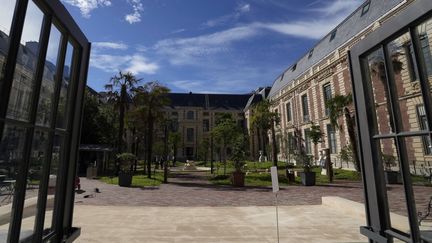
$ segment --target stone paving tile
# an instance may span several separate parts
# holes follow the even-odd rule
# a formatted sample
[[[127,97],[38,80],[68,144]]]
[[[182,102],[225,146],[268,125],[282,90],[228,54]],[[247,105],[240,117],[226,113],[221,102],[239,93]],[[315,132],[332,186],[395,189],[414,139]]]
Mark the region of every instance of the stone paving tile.
[[[126,188],[108,184],[95,180],[89,180],[85,178],[81,178],[82,189],[87,192],[76,195],[76,204],[91,205],[136,206],[178,206],[185,207],[208,206],[270,206],[275,204],[275,198],[270,187],[264,188],[247,187],[241,188],[234,188],[230,186],[222,186],[210,184],[203,174],[199,172],[193,172],[179,175],[174,178],[169,178],[169,184],[163,184],[159,187],[133,188]],[[332,184],[308,187],[302,186],[292,186],[282,187],[278,195],[278,201],[279,205],[289,206],[298,205],[320,205],[322,196],[337,196],[358,202],[364,203],[364,194],[361,182],[348,182],[337,181]],[[405,202],[402,200],[404,196],[402,185],[388,185],[388,195],[390,203],[391,211],[404,215],[406,215],[406,209]],[[429,199],[432,194],[432,187],[415,186],[414,189],[419,212],[426,206]],[[102,193],[94,193],[95,188],[99,189]],[[85,195],[90,195],[90,198],[84,198]]]

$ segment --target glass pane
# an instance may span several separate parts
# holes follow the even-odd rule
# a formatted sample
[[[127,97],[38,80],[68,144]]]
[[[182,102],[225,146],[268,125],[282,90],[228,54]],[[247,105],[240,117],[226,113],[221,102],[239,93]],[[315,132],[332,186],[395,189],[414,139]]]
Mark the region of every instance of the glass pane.
[[[70,85],[72,73],[72,65],[73,53],[74,49],[72,45],[70,43],[67,45],[67,49],[65,62],[62,81],[61,86],[59,102],[58,107],[58,111],[56,125],[57,128],[66,128],[66,122],[67,116],[66,118],[67,113],[66,112],[68,96],[68,92]]]
[[[61,34],[53,24],[51,31],[48,45],[47,54],[44,70],[38,105],[38,108],[36,120],[36,124],[42,126],[49,127],[51,124],[51,115],[52,107],[54,96],[56,73],[56,67],[58,55]]]
[[[389,102],[390,99],[387,87],[387,79],[385,70],[384,55],[382,49],[378,49],[380,50],[375,51],[368,56],[366,60],[367,62],[367,67],[365,76],[368,77],[369,81],[365,86],[367,86],[369,90],[369,96],[372,100],[372,101],[376,109],[371,111],[376,113],[371,117],[375,117],[376,121],[375,122],[377,131],[374,132],[377,134],[388,134],[393,132],[393,128],[390,119],[390,112],[389,114],[391,108]]]
[[[7,117],[13,119],[28,121],[29,119],[31,103],[34,87],[34,80],[39,50],[39,37],[43,18],[43,14],[37,6],[31,1],[29,1],[27,12],[23,29],[21,43],[19,51],[14,76],[13,83],[8,105]]]
[[[388,44],[387,47],[389,55],[389,62],[391,62],[390,69],[391,76],[393,77],[395,86],[395,94],[397,98],[400,117],[401,118],[400,125],[400,131],[417,131],[421,129],[417,120],[417,106],[423,106],[423,98],[421,94],[416,62],[414,57],[411,39],[409,33],[405,33]]]
[[[60,160],[62,155],[63,147],[63,137],[59,135],[55,135],[53,145],[52,157],[50,166],[49,171],[49,179],[48,190],[46,210],[45,214],[44,227],[45,231],[49,231],[51,229],[53,213],[54,204],[56,187],[57,181],[57,177]]]
[[[432,158],[429,154],[425,153],[425,149],[426,145],[430,145],[430,143],[426,144],[424,137],[414,137],[410,138],[405,138],[405,139],[410,167],[411,179],[413,186],[414,195],[417,212],[421,231],[432,231],[432,215],[428,215],[429,206],[431,206],[432,188],[431,180],[432,172]],[[430,237],[428,242],[432,241]]]
[[[1,93],[3,82],[3,77],[4,73],[3,72],[5,67],[7,55],[9,47],[9,37],[12,20],[15,6],[16,4],[16,0],[3,0],[2,3],[2,12],[0,15],[0,47],[1,45],[0,52],[0,93]]]
[[[390,210],[390,215],[391,223],[392,227],[399,230],[403,232],[409,232],[410,228],[409,227],[408,212],[402,180],[400,166],[400,160],[397,153],[396,144],[394,139],[384,139],[379,141],[380,152],[380,159],[384,170],[388,201],[388,205]]]
[[[432,54],[431,50],[432,38],[432,17],[421,24],[417,27],[417,31],[420,44],[420,55],[421,55],[423,60],[424,60],[423,66],[425,67],[429,82],[432,86]]]
[[[25,129],[20,127],[9,125],[5,125],[0,143],[0,209],[4,215],[10,215],[11,209],[11,204],[13,200],[16,180],[16,175],[19,164],[22,163],[23,158],[26,133]],[[6,216],[0,220],[0,240],[4,243],[3,239],[6,239],[8,232],[10,218]]]
[[[22,220],[20,239],[25,239],[29,237],[33,234],[35,219],[37,211],[37,202],[38,198],[39,186],[42,175],[42,168],[46,163],[47,155],[48,137],[48,133],[36,130],[34,136],[28,173],[27,180],[26,194],[26,198],[24,203],[25,211],[24,217]]]

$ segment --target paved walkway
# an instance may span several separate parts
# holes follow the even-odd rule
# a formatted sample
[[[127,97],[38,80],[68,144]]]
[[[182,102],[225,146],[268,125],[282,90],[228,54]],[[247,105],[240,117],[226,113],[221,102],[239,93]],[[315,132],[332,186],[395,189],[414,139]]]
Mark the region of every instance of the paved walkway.
[[[161,242],[184,243],[206,243],[210,242],[229,243],[239,242],[254,243],[277,242],[276,220],[275,207],[147,207],[125,206],[121,207],[80,205],[76,207],[74,225],[82,227],[82,233],[76,242],[90,243],[99,242],[157,243]],[[354,216],[343,214],[327,206],[316,205],[314,206],[285,206],[279,207],[280,242],[288,243],[317,242],[367,242],[366,238],[359,234],[359,227],[364,224],[363,220]]]
[[[76,203],[86,205],[135,206],[177,206],[186,207],[209,206],[269,206],[274,205],[274,198],[271,188],[258,188],[252,187],[236,188],[229,186],[214,185],[208,182],[204,172],[192,172],[188,173],[176,174],[176,178],[169,178],[169,184],[163,184],[158,187],[134,188],[126,188],[115,185],[111,185],[95,180],[89,180],[81,177],[82,189],[87,192],[76,196]],[[289,186],[281,188],[279,195],[279,204],[287,206],[302,205],[320,205],[322,196],[337,196],[358,202],[363,203],[364,194],[362,186],[360,182],[356,182],[336,181],[335,183],[326,185],[308,187],[302,186]],[[392,185],[388,187],[388,193],[391,211],[395,212],[402,215],[406,215],[407,211],[403,198],[404,196],[402,185]],[[432,187],[414,187],[417,204],[420,211],[424,210],[432,193]],[[94,193],[95,188],[99,189],[101,193]],[[84,198],[85,195],[90,195],[90,198]]]

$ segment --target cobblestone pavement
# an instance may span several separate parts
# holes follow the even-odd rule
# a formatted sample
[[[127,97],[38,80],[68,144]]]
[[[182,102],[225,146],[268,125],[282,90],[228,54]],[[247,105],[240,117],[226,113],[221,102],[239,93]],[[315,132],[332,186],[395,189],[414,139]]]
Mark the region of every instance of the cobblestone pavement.
[[[270,206],[275,204],[275,198],[270,187],[264,188],[248,187],[240,188],[236,188],[229,186],[224,186],[214,185],[208,182],[203,172],[192,172],[184,174],[176,174],[176,178],[169,178],[169,184],[163,184],[158,187],[134,188],[126,188],[115,185],[111,185],[95,180],[89,180],[85,178],[81,178],[82,189],[86,192],[76,195],[76,204],[90,205],[133,206],[178,206],[185,207],[208,206]],[[308,187],[295,185],[291,186],[282,187],[278,195],[278,201],[279,205],[289,206],[298,205],[317,205],[321,204],[321,197],[326,196],[336,196],[363,203],[364,199],[364,194],[361,182],[355,182],[337,181],[331,184]],[[406,215],[407,210],[403,200],[404,195],[403,190],[401,185],[392,185],[388,187],[388,194],[391,211],[404,215]],[[418,211],[424,210],[432,193],[432,187],[414,187]],[[99,189],[101,193],[95,193],[95,187]],[[84,198],[87,194],[88,198]]]

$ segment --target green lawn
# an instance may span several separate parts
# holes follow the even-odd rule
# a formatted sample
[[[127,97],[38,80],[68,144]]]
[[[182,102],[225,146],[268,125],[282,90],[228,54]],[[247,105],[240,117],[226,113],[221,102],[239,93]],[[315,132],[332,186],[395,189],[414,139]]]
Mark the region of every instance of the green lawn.
[[[151,179],[150,179],[145,175],[134,175],[132,181],[132,187],[140,187],[159,186],[163,181],[163,173],[157,172],[156,172],[154,176],[153,174]],[[98,178],[103,182],[110,184],[118,185],[118,177],[114,177],[112,178],[104,176],[105,177]]]

